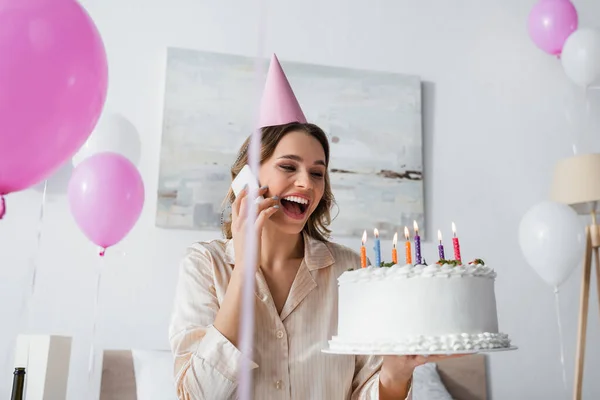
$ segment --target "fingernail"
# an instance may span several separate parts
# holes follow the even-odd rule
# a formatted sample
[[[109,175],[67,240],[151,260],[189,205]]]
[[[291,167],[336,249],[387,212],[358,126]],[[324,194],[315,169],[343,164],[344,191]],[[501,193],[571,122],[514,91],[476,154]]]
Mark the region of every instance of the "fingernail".
[[[263,185],[260,189],[260,190],[264,190],[268,188],[268,187],[266,184],[264,187]]]
[[[279,209],[280,208],[279,205],[274,205],[273,208]]]
[[[272,199],[275,200],[279,200],[279,197],[277,196],[273,196]]]

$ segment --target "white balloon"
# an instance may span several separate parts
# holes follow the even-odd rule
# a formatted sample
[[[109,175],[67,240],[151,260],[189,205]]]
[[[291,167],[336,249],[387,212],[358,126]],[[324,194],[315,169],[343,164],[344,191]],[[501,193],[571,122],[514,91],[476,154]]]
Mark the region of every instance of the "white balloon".
[[[576,84],[583,87],[587,87],[594,83],[599,83],[600,77],[600,31],[595,29],[584,28],[577,30],[570,35],[565,42],[561,55],[561,60],[563,68],[567,76]]]
[[[585,229],[576,212],[570,206],[554,202],[546,201],[531,207],[522,218],[519,228],[519,241],[521,249],[528,263],[546,283],[556,288],[565,281],[583,258],[585,247]]]
[[[46,179],[31,187],[37,192],[44,193],[44,189],[47,195],[63,195],[67,193],[69,180],[70,180],[73,168],[72,164],[67,159],[60,167]]]
[[[141,141],[137,130],[129,120],[119,114],[110,113],[102,115],[96,127],[86,142],[72,158],[72,163],[74,167],[78,165],[83,160],[95,154],[102,152],[114,152],[122,155],[131,161],[134,165],[138,166],[141,152]]]

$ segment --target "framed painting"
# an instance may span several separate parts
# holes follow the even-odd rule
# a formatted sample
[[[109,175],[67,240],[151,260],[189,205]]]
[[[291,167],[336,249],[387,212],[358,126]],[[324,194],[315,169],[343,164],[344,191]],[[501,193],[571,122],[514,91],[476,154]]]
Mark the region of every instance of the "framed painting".
[[[330,177],[337,205],[332,211],[333,236],[360,236],[365,229],[371,237],[376,227],[382,236],[390,238],[397,231],[402,238],[404,226],[408,226],[412,233],[413,221],[417,222],[420,232],[424,236],[424,222],[421,82],[418,76],[289,62],[279,59],[308,120],[322,127],[329,137],[331,148]],[[231,182],[230,168],[242,143],[251,132],[260,94],[257,90],[254,58],[176,48],[168,48],[156,224],[162,228],[208,230],[219,229],[222,222],[225,196]]]

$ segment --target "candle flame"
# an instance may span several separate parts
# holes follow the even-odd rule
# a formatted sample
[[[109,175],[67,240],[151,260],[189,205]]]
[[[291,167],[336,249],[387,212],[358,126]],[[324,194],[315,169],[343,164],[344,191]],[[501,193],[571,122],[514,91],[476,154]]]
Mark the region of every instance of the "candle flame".
[[[452,222],[452,226],[453,236],[456,237],[456,227],[454,222]]]
[[[393,247],[396,248],[397,244],[398,237],[398,233],[397,232],[394,234],[393,241]]]
[[[366,230],[365,230],[362,236],[362,242],[363,246],[365,244],[367,239],[367,235]]]
[[[379,237],[379,233],[376,227],[374,230],[374,235],[377,239]]]
[[[409,231],[407,227],[405,225],[404,230],[405,239],[408,241],[409,239]]]
[[[442,240],[442,237],[441,230],[438,230],[438,239],[441,243]]]
[[[416,220],[414,220],[413,223],[413,227],[415,231],[415,234],[418,234],[419,231],[418,226]]]

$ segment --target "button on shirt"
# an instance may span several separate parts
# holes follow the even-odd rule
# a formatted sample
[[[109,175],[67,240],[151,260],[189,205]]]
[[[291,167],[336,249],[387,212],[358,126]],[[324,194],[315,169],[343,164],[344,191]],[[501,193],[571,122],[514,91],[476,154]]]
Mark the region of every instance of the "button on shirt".
[[[331,337],[337,333],[338,299],[337,279],[346,269],[360,267],[360,258],[357,253],[341,245],[316,240],[304,235],[305,254],[281,313],[277,312],[264,277],[259,268],[256,273],[255,332],[252,365],[254,399],[379,400],[379,373],[382,362],[381,357],[326,354],[322,352]],[[208,242],[196,243],[190,247],[181,264],[173,314],[169,331],[171,348],[175,358],[175,379],[178,398],[188,400],[211,399],[234,399],[237,395],[238,375],[243,354],[212,325],[225,294],[234,266],[233,240],[216,240]]]

